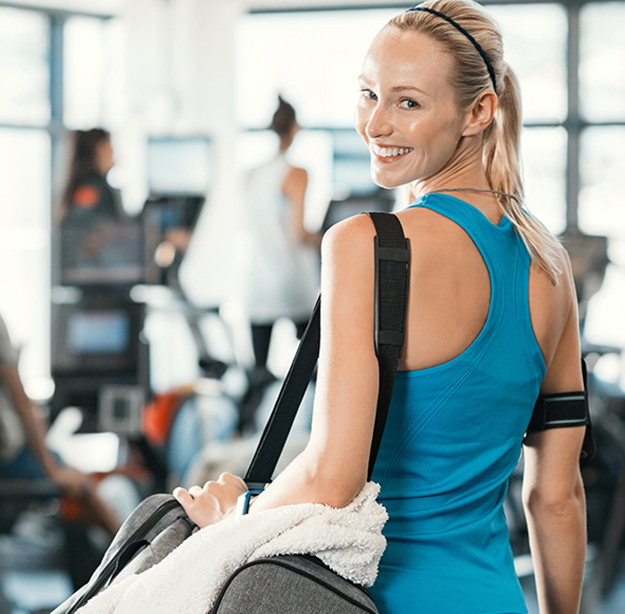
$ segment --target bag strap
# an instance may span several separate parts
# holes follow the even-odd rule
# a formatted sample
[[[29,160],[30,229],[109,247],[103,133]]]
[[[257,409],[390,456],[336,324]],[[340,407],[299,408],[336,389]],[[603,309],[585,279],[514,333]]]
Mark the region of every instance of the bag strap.
[[[370,478],[382,437],[392,393],[398,360],[403,349],[408,286],[409,242],[404,236],[401,224],[395,215],[373,211],[370,216],[378,233],[374,239],[375,265],[375,345],[380,367],[380,382],[374,429],[368,469],[368,478]],[[249,489],[263,488],[270,481],[313,373],[318,358],[320,337],[320,307],[321,297],[319,297],[265,428],[244,479]]]
[[[405,325],[408,299],[410,250],[409,241],[405,237],[399,220],[395,215],[376,212],[370,215],[378,233],[374,239],[375,255],[375,346],[379,364],[380,380],[375,422],[368,468],[368,479],[371,477],[381,442],[390,404],[399,358],[402,354],[405,337]]]
[[[271,414],[266,424],[255,452],[244,478],[249,490],[262,489],[270,482],[294,420],[315,368],[319,352],[320,332],[320,310],[321,296],[316,301],[312,315],[301,339],[295,356],[283,383]]]

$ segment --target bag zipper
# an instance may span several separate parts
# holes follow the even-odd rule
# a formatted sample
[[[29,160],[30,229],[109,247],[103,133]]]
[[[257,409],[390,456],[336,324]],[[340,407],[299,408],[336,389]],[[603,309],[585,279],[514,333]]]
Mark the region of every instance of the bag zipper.
[[[111,574],[115,569],[118,561],[126,548],[121,548],[103,569],[93,584],[70,609],[66,614],[73,614],[81,607],[92,597],[99,592],[108,579]],[[127,544],[132,544],[154,527],[167,512],[174,509],[180,505],[176,499],[169,499],[161,504],[144,522],[126,541]]]

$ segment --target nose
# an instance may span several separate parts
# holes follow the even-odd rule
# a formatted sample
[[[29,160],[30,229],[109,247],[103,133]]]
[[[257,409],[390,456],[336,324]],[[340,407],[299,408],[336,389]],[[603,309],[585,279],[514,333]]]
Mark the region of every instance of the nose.
[[[378,102],[372,110],[367,122],[365,129],[368,139],[374,139],[389,136],[393,131],[392,123],[389,111],[383,105]]]

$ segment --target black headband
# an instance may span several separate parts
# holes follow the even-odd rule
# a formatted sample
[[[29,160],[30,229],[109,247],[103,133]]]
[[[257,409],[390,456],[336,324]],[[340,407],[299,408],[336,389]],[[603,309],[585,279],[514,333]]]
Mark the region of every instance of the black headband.
[[[434,9],[418,6],[409,9],[405,12],[424,11],[437,16],[445,20],[452,25],[465,36],[472,43],[483,59],[486,65],[488,72],[493,84],[493,88],[496,94],[497,91],[496,79],[494,69],[488,57],[483,49],[471,34],[454,20],[446,15]]]

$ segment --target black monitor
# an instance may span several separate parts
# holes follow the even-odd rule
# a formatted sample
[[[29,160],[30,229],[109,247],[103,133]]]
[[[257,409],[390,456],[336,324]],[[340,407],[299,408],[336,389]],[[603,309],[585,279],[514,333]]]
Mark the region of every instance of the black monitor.
[[[336,223],[358,214],[373,211],[389,212],[393,210],[394,204],[394,197],[392,193],[380,189],[378,193],[370,196],[352,196],[342,200],[332,200],[329,204],[322,224],[321,231],[324,232]]]
[[[129,286],[140,283],[144,283],[149,274],[146,258],[146,238],[144,225],[140,219],[125,218],[120,220],[100,220],[88,224],[70,223],[63,224],[60,254],[61,284],[69,286],[89,286],[114,285]]]
[[[91,304],[77,303],[54,304],[53,309],[52,368],[54,372],[77,374],[84,373],[136,371],[138,367],[139,340],[144,318],[144,306],[125,300],[117,303],[102,300]]]

